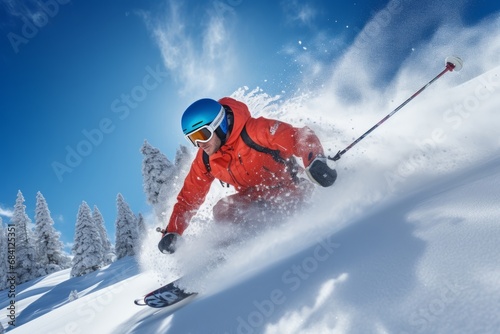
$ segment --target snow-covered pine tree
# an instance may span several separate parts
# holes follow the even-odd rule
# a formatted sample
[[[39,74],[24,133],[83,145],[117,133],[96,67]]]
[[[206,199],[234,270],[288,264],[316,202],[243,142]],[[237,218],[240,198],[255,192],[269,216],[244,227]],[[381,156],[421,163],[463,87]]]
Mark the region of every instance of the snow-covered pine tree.
[[[140,212],[137,217],[137,223],[138,227],[139,239],[143,239],[146,235],[147,234],[147,230],[145,224],[143,215]]]
[[[125,201],[120,192],[117,196],[117,207],[116,230],[116,236],[115,251],[118,260],[126,256],[134,256],[137,252],[139,246],[138,229],[137,219],[127,203]]]
[[[39,274],[41,276],[55,272],[70,267],[71,263],[69,256],[67,256],[63,250],[64,245],[60,240],[60,233],[53,228],[54,222],[51,217],[47,202],[41,192],[37,192],[36,198],[35,221],[35,238],[36,242],[35,246],[37,257],[37,262],[40,267]]]
[[[36,277],[38,267],[36,261],[36,252],[33,237],[33,233],[30,228],[31,220],[26,213],[26,208],[24,204],[24,198],[20,190],[18,192],[13,215],[10,222],[15,224],[16,232],[16,242],[15,246],[16,258],[15,271],[17,275],[17,284],[23,283]]]
[[[175,160],[175,164],[177,171],[176,180],[181,182],[174,182],[175,194],[179,191],[183,184],[183,181],[188,172],[191,165],[193,158],[192,153],[185,145],[180,145],[176,152]]]
[[[72,250],[74,256],[73,259],[73,264],[71,272],[71,277],[81,276],[90,273],[100,268],[102,261],[102,244],[100,241],[100,234],[92,218],[91,210],[87,203],[83,201],[79,208],[75,230],[74,244]]]
[[[102,261],[103,265],[109,265],[113,260],[114,256],[111,243],[108,237],[107,231],[106,231],[103,217],[97,206],[94,205],[92,215],[94,221],[99,232],[102,243],[103,251],[103,257]]]
[[[152,146],[145,140],[141,150],[143,157],[142,173],[143,177],[143,187],[147,197],[147,201],[152,207],[159,222],[163,222],[164,218],[163,216],[167,208],[167,200],[173,193],[172,185],[177,172],[174,164],[171,163],[165,155],[161,153],[158,149]]]
[[[3,225],[2,219],[0,216],[0,291],[6,288],[7,286],[7,275],[8,271],[7,256],[8,253],[7,240],[6,230]]]

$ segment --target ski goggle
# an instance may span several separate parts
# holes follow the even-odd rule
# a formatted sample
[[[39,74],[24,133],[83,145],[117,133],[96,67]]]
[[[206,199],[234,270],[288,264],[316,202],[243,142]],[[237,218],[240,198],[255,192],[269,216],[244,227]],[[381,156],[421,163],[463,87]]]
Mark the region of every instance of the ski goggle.
[[[220,125],[224,119],[225,113],[223,106],[219,113],[213,121],[209,124],[203,126],[185,135],[188,140],[196,147],[200,144],[197,143],[205,143],[211,140],[216,130]]]

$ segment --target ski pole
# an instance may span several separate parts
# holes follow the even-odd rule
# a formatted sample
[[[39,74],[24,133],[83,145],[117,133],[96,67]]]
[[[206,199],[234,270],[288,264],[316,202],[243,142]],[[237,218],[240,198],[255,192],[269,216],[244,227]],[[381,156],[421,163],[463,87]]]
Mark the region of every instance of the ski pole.
[[[344,154],[379,126],[401,109],[424,90],[448,71],[460,71],[463,66],[463,61],[458,57],[454,56],[446,57],[445,64],[445,69],[425,85],[416,92],[400,105],[367,131],[361,136],[344,149],[340,151],[333,157],[328,156],[328,159],[335,161],[339,160],[343,154]]]

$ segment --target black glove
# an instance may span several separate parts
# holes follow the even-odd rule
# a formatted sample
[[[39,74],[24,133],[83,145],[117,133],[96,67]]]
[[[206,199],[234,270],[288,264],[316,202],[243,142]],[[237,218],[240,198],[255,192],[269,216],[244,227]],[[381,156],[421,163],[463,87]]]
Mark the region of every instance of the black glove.
[[[337,177],[337,173],[335,169],[331,169],[327,164],[326,157],[322,156],[318,156],[313,161],[306,170],[308,177],[314,182],[324,187],[328,187],[334,184]]]
[[[170,254],[175,253],[177,240],[179,236],[179,234],[175,233],[166,233],[162,238],[158,244],[158,249],[159,247],[160,252],[165,253],[163,254],[170,253]]]

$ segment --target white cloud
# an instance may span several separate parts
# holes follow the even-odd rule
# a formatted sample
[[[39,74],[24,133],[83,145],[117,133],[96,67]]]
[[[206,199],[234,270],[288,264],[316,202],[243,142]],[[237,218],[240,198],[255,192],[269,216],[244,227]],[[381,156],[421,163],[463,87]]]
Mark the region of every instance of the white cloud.
[[[310,25],[313,21],[317,14],[317,10],[313,8],[310,4],[305,4],[296,0],[292,1],[282,1],[281,6],[282,6],[288,22],[295,23],[297,22],[303,25]]]
[[[3,3],[4,7],[9,15],[18,18],[27,18],[31,21],[41,25],[45,23],[47,19],[46,14],[43,9],[43,1],[37,0],[4,0]]]
[[[152,13],[140,13],[159,48],[161,52],[164,64],[175,80],[179,84],[181,93],[188,94],[208,95],[224,85],[224,78],[230,74],[234,74],[236,67],[235,61],[238,57],[232,43],[232,21],[235,15],[234,9],[228,5],[220,3],[209,3],[202,16],[190,13],[177,2],[169,1],[167,10],[159,16]]]
[[[10,217],[8,218],[12,217],[13,213],[14,212],[10,209],[7,209],[0,206],[0,216]]]

